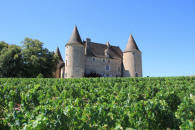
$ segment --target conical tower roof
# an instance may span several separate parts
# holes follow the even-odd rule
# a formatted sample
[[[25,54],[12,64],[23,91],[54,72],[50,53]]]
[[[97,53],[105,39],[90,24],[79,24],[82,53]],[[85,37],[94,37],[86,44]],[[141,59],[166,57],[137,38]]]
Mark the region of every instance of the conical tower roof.
[[[82,44],[82,43],[79,32],[78,31],[77,26],[75,26],[73,30],[72,34],[68,42],[68,44],[74,43],[78,43]]]
[[[58,54],[59,60],[63,61],[63,59],[60,52],[59,47],[58,48],[57,46],[56,51],[57,56]]]
[[[127,44],[124,52],[133,51],[134,50],[138,50],[139,52],[139,49],[132,35],[130,35],[128,41],[128,43]]]

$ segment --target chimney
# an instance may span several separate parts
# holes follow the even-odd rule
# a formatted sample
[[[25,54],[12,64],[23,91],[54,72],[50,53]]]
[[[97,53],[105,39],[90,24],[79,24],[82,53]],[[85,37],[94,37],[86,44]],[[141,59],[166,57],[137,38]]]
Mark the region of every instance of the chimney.
[[[86,38],[86,42],[85,51],[85,55],[87,55],[87,51],[89,48],[89,42],[91,42],[91,39],[90,38]]]
[[[88,43],[92,41],[91,40],[90,38],[86,38],[86,42]]]

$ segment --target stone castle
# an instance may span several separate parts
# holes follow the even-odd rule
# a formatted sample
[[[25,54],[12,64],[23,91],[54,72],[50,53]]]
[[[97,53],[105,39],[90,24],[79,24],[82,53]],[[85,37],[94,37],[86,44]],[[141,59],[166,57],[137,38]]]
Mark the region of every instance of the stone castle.
[[[80,35],[76,26],[75,27],[70,38],[70,39],[65,46],[66,51],[65,54],[65,63],[63,60],[62,56],[61,56],[59,48],[57,48],[56,53],[59,57],[59,61],[57,65],[57,69],[55,73],[55,77],[58,78],[68,78],[85,77],[87,74],[90,78],[90,74],[95,74],[101,77],[142,77],[142,61],[141,52],[138,47],[132,35],[131,34],[129,38],[125,49],[123,53],[120,48],[117,46],[112,46],[108,41],[106,44],[102,44],[93,42],[88,38],[84,41],[81,40]]]

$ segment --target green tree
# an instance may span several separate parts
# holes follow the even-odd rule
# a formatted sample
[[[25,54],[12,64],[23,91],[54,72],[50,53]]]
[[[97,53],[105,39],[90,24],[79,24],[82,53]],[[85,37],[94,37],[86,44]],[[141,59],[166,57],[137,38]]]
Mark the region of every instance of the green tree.
[[[55,52],[50,52],[48,49],[43,47],[43,43],[38,40],[34,40],[30,38],[25,38],[23,42],[22,51],[23,59],[24,61],[25,77],[36,77],[40,74],[41,74],[45,77],[53,77],[53,72],[54,72],[56,67],[55,67],[57,62],[57,58],[54,53]]]
[[[15,45],[8,45],[7,43],[3,42],[1,42],[0,45],[0,77],[21,77],[22,75],[22,67],[23,69],[22,65],[23,65],[21,52],[21,48],[19,46]]]
[[[3,48],[8,48],[8,43],[4,42],[4,41],[0,41],[0,53]],[[0,54],[1,54],[1,53]]]

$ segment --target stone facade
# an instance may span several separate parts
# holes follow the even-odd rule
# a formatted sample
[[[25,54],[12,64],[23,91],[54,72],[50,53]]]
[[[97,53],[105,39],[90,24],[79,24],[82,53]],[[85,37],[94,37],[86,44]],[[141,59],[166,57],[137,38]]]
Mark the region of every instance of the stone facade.
[[[137,51],[133,51],[131,52],[124,52],[123,55],[123,64],[124,66],[123,77],[142,77],[142,67],[141,56],[141,52]]]
[[[65,69],[65,77],[82,77],[84,76],[85,64],[84,47],[83,45],[79,44],[67,44],[66,47],[66,55],[65,53],[66,59],[65,64],[65,68],[69,68],[67,69]]]
[[[70,39],[65,46],[66,51],[65,58],[65,63],[62,64],[62,59],[61,57],[56,72],[56,78],[76,78],[83,77],[87,74],[94,73],[99,75],[102,77],[142,77],[142,61],[141,52],[137,46],[137,45],[132,35],[130,35],[125,51],[123,53],[119,47],[110,45],[109,41],[105,44],[96,43],[92,42],[88,37],[85,41],[81,41],[80,35],[78,31],[77,27],[75,27],[72,34]],[[57,54],[61,56],[61,55],[58,48]]]
[[[85,67],[85,73],[89,74],[92,73],[90,72],[99,74],[103,77],[121,77],[121,66],[122,64],[121,59],[112,59],[108,58],[94,57],[90,57],[86,56]]]

